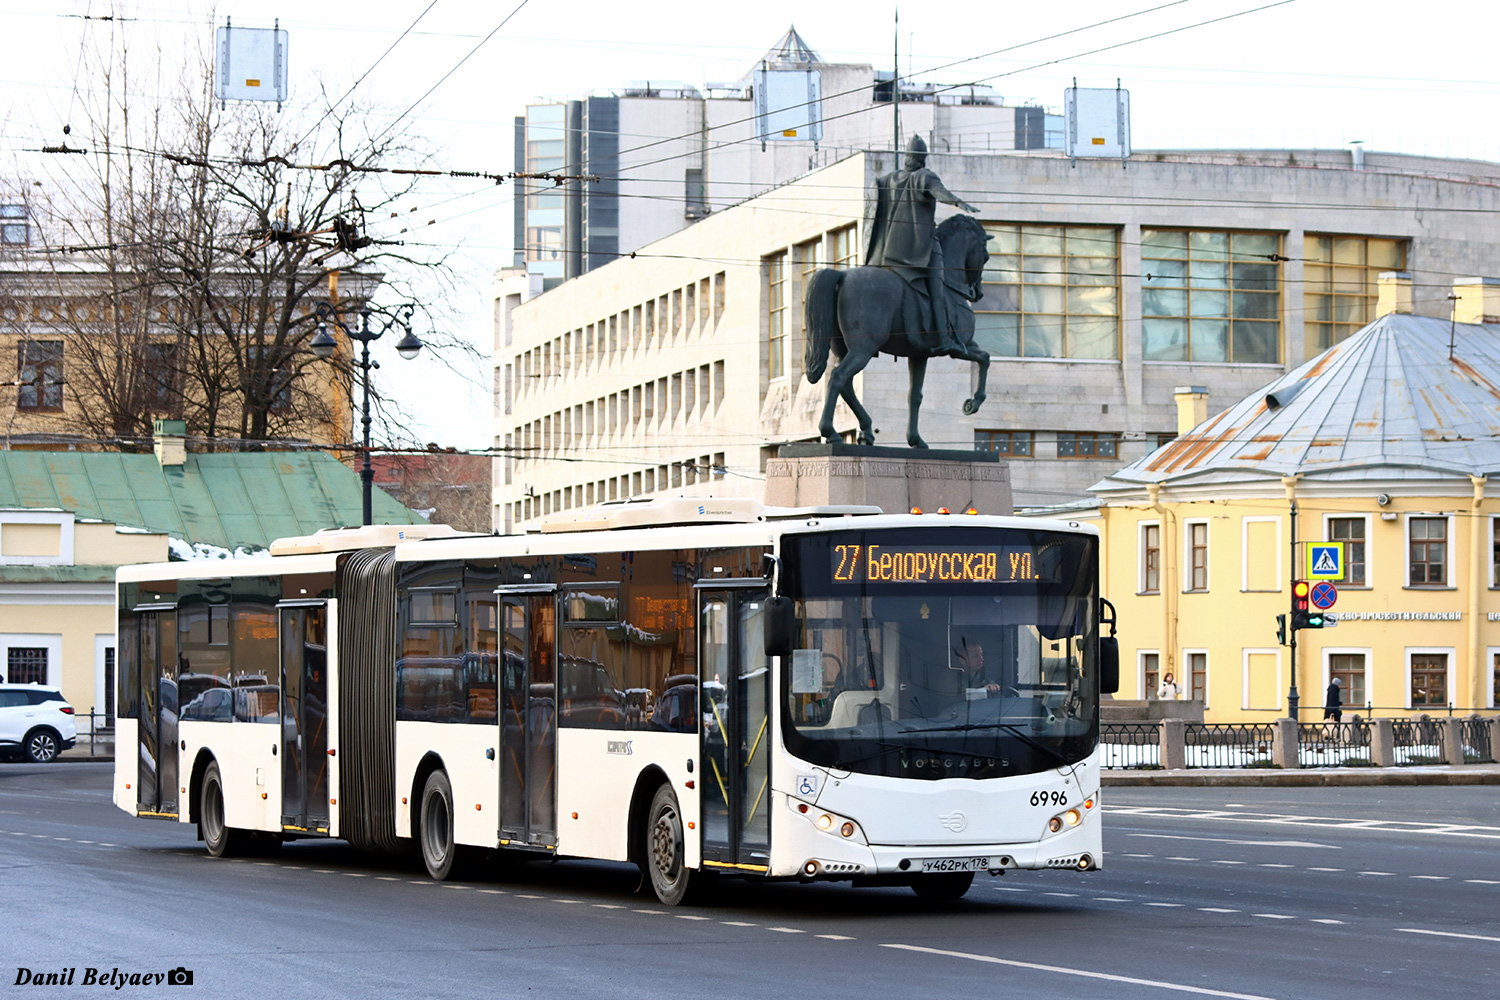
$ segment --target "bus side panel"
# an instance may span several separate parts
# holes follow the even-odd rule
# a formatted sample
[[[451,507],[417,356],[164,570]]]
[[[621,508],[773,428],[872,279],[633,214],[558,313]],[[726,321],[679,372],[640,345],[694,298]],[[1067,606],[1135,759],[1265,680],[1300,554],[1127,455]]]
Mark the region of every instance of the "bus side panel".
[[[120,715],[115,719],[115,757],[113,791],[113,800],[116,806],[132,816],[136,815],[138,802],[136,785],[139,773],[138,720]]]
[[[563,728],[557,734],[559,854],[619,861],[628,860],[629,810],[638,775],[650,765],[659,766],[671,783],[687,826],[684,863],[695,868],[701,864],[699,781],[713,780],[699,768],[699,736],[695,733],[675,733],[646,730],[598,730]]]
[[[280,759],[273,751],[279,739],[278,725],[273,722],[218,722],[185,720],[179,723],[179,739],[187,745],[181,756],[181,787],[187,788],[199,752],[206,749],[217,763],[223,783],[225,822],[229,828],[282,832],[282,767]],[[188,803],[188,792],[183,792],[179,815],[182,822],[197,814],[199,802]]]
[[[401,803],[401,797],[417,803],[423,788],[415,786],[415,777],[423,759],[430,753],[438,755],[447,774],[454,794],[454,835],[457,844],[492,847],[497,845],[499,825],[498,786],[499,733],[497,726],[407,721],[397,721],[396,726],[396,835],[401,838],[415,836],[411,826],[411,805]],[[495,751],[493,760],[487,758],[487,751]]]
[[[328,829],[330,837],[340,837],[340,771],[339,762],[340,708],[339,609],[337,600],[331,599],[327,602],[326,647],[326,733],[328,758],[327,789],[330,801],[328,812],[329,822]]]

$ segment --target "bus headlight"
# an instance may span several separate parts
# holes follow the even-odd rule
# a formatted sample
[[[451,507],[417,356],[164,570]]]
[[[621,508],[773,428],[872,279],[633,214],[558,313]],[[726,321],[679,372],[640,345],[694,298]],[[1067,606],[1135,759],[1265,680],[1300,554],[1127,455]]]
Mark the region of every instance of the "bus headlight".
[[[814,809],[805,814],[819,830],[844,839],[853,840],[863,843],[862,833],[857,823],[845,817],[824,811]]]

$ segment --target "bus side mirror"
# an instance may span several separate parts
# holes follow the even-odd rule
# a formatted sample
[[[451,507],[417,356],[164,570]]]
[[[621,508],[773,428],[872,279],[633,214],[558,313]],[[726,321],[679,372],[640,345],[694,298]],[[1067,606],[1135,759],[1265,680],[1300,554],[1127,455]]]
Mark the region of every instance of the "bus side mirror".
[[[766,603],[766,612],[764,618],[764,647],[767,655],[784,657],[792,655],[792,637],[795,623],[793,602],[789,597],[770,597]]]
[[[1118,638],[1112,636],[1104,636],[1099,638],[1100,650],[1100,692],[1104,694],[1113,694],[1119,691],[1120,675],[1120,655]]]

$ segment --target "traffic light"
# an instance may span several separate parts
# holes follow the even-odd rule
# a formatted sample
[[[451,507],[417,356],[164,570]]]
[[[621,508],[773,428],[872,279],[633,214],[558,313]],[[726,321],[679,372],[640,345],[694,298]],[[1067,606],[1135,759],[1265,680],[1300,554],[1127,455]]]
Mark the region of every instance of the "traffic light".
[[[1309,597],[1312,585],[1307,581],[1298,580],[1294,583],[1290,626],[1293,631],[1301,629],[1320,629],[1325,627],[1325,619],[1323,611],[1310,608]]]
[[[1276,616],[1277,624],[1277,637],[1279,645],[1287,645],[1287,615],[1280,614]]]

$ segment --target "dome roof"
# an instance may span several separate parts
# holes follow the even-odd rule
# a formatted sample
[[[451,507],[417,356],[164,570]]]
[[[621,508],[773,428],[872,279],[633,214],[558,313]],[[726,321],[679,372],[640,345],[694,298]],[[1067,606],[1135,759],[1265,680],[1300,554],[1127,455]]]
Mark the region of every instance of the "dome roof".
[[[1178,487],[1262,483],[1300,474],[1304,480],[1337,481],[1462,478],[1500,473],[1500,325],[1459,324],[1450,361],[1450,324],[1448,320],[1393,314],[1380,318],[1346,340],[1195,427],[1189,432],[1090,487],[1102,499],[1118,493],[1140,493],[1149,482]]]

